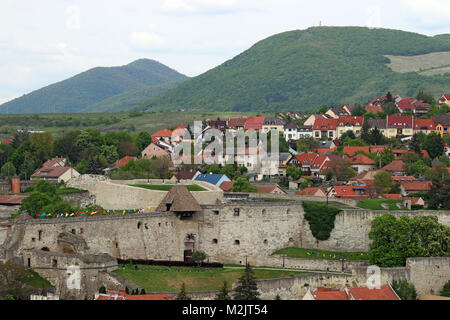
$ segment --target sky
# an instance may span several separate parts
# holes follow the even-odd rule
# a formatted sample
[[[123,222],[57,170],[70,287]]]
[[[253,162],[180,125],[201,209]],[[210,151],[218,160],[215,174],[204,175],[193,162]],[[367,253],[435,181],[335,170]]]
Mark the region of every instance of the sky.
[[[449,0],[317,0],[311,1],[293,0],[90,0],[1,0],[0,11],[0,104],[50,84],[63,80],[94,67],[125,65],[139,58],[154,59],[188,76],[196,76],[219,65],[246,50],[257,42],[277,33],[294,30],[304,29],[321,24],[327,26],[358,26],[397,29],[431,35],[450,33],[450,9]]]

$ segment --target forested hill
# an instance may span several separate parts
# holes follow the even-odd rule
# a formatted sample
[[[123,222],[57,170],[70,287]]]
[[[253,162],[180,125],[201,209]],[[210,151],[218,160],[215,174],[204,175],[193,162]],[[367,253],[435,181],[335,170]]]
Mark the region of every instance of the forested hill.
[[[324,105],[331,106],[345,103],[366,102],[371,98],[384,94],[389,90],[402,95],[413,96],[422,88],[438,96],[450,88],[450,73],[435,74],[426,76],[415,72],[397,73],[388,67],[390,60],[385,55],[407,56],[420,55],[436,52],[450,51],[450,43],[448,35],[431,37],[403,31],[383,29],[372,29],[360,27],[315,27],[306,30],[286,32],[265,39],[231,60],[199,76],[189,79],[173,89],[140,104],[137,110],[167,110],[171,109],[233,111],[263,111],[315,109]],[[440,63],[445,66],[446,61]]]
[[[138,97],[138,101],[151,97],[156,93],[160,93],[173,86],[167,84],[184,80],[185,76],[156,61],[145,59],[141,59],[124,66],[116,67],[98,67],[79,74],[71,78],[35,91],[0,106],[0,113],[58,113],[62,112],[75,113],[86,109],[93,112],[98,110],[89,107],[94,104],[100,103],[104,100],[131,91],[136,91],[130,96],[126,96],[125,106],[130,106],[129,98],[135,104],[133,97]],[[116,111],[122,109],[121,100],[109,100],[110,106],[104,102],[99,111],[108,111],[109,107]],[[125,99],[122,95],[118,99]]]

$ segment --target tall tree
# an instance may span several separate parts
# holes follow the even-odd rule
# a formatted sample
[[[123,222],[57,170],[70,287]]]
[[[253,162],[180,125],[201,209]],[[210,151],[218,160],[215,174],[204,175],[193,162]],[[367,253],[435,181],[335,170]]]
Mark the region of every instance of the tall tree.
[[[181,290],[180,291],[176,297],[175,300],[191,300],[191,299],[186,293],[185,283],[183,282],[181,286]]]
[[[423,148],[427,151],[431,158],[432,159],[434,159],[442,155],[444,152],[445,147],[443,138],[438,134],[434,132],[426,136],[423,144]]]
[[[223,286],[220,291],[217,295],[215,299],[216,300],[231,300],[231,298],[229,294],[230,290],[229,292],[228,286],[226,281],[225,280]]]
[[[249,264],[247,264],[244,274],[240,278],[238,282],[238,286],[236,287],[234,296],[234,300],[250,300],[254,301],[259,299],[260,294],[257,287],[257,284],[254,277],[254,273]]]
[[[152,139],[150,135],[147,131],[143,131],[139,133],[136,139],[136,145],[140,153],[141,152],[152,142]]]

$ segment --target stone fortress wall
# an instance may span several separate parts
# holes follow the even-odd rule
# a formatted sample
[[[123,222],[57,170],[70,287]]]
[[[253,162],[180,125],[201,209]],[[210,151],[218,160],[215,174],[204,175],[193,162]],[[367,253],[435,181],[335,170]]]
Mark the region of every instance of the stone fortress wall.
[[[169,180],[149,180],[145,179],[131,180],[111,180],[105,176],[87,175],[81,175],[80,177],[69,180],[67,186],[84,190],[88,190],[91,195],[95,198],[95,203],[108,210],[116,210],[121,209],[125,210],[134,209],[141,209],[150,207],[152,211],[156,208],[167,193],[166,191],[151,190],[128,186],[137,184],[162,185],[173,185],[174,183]],[[213,185],[203,182],[197,181],[180,181],[180,184],[187,185],[199,185],[207,191],[197,191],[191,192],[192,194],[200,204],[215,204],[218,198],[220,201],[223,197],[223,191],[219,188]]]
[[[270,256],[274,251],[287,247],[296,247],[336,251],[367,251],[370,242],[368,236],[371,222],[375,217],[388,213],[398,215],[436,215],[440,223],[450,226],[450,211],[376,211],[349,209],[341,211],[336,217],[335,226],[328,241],[315,240],[305,219],[301,196],[297,201],[264,201],[253,198],[242,201],[230,201],[223,198],[223,193],[213,186],[209,185],[208,192],[191,192],[204,209],[189,218],[180,219],[173,213],[150,212],[142,214],[63,218],[44,220],[25,220],[3,223],[0,244],[4,257],[26,256],[29,252],[45,250],[57,254],[67,254],[68,247],[57,241],[62,233],[70,233],[85,240],[87,252],[77,252],[76,247],[69,250],[76,254],[108,254],[114,258],[127,259],[184,260],[185,251],[193,244],[186,242],[186,237],[191,234],[195,236],[194,249],[206,251],[209,261],[218,261],[229,264],[245,264],[281,267],[283,262],[281,256]],[[127,186],[127,184],[147,183],[147,180],[140,182],[133,181],[111,182],[102,177],[85,179],[82,175],[76,182],[70,182],[69,186],[87,190],[94,196],[98,204],[104,206],[108,200],[113,210],[117,204],[129,204],[131,209],[157,206],[166,193]],[[422,294],[431,288],[439,288],[450,275],[449,260],[420,259],[410,259],[406,268],[395,268],[385,271],[384,282],[396,277],[409,279],[418,285]],[[351,276],[326,275],[343,284],[349,279],[360,281],[366,278],[367,261],[333,261],[284,258],[284,266],[289,268],[354,272]],[[276,280],[285,283],[290,293],[303,294],[305,287],[302,278],[296,282],[292,279]],[[262,288],[276,286],[268,280],[261,284]],[[161,180],[149,182],[161,185]],[[268,289],[268,298],[273,292]]]

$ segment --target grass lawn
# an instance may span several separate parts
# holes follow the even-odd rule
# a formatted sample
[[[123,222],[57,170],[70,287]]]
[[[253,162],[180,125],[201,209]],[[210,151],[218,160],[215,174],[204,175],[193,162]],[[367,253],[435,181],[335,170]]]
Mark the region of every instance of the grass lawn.
[[[147,189],[151,190],[166,191],[170,191],[173,187],[173,185],[129,185],[129,186]],[[198,185],[186,185],[187,189],[190,191],[208,191],[202,187]]]
[[[184,267],[172,267],[170,272],[168,267],[162,266],[139,266],[140,270],[135,270],[135,265],[126,265],[125,268],[121,268],[115,271],[137,285],[145,288],[146,292],[178,292],[183,282],[185,283],[187,291],[212,291],[219,290],[223,285],[226,280],[230,289],[232,282],[237,281],[244,272],[244,269],[240,270],[220,268],[208,268]],[[267,279],[284,277],[297,275],[303,272],[294,271],[270,270],[262,270],[254,269],[256,279]]]
[[[398,203],[402,203],[402,200],[382,199],[363,199],[365,200],[360,200],[359,205],[360,208],[374,210],[386,210],[380,205],[383,203],[387,204],[389,206],[389,210],[401,210],[395,205]]]
[[[287,248],[274,252],[273,255],[278,255],[285,254],[289,257],[293,258],[316,259],[339,260],[343,259],[350,260],[367,260],[368,256],[366,252],[338,252],[315,250],[310,249],[294,248]]]
[[[25,270],[18,278],[18,280],[25,284],[27,284],[35,288],[42,288],[44,284],[46,289],[47,288],[51,288],[52,287],[51,283],[47,280],[41,277],[39,274],[32,270]]]

